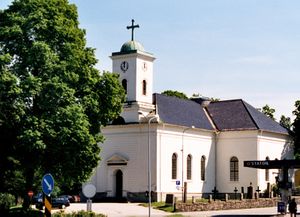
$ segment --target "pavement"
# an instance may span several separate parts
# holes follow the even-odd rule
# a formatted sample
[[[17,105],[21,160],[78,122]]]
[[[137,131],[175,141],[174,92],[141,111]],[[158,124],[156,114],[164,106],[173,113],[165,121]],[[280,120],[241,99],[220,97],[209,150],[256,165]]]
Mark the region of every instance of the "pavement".
[[[238,217],[245,216],[249,217],[254,216],[276,216],[289,217],[291,214],[282,215],[277,212],[277,207],[270,207],[266,208],[255,208],[251,209],[229,210],[210,211],[190,212],[183,212],[169,213],[151,208],[151,217],[160,217],[175,216],[175,214],[179,214],[177,216],[191,217],[195,216],[200,217],[211,217],[234,216]],[[101,213],[106,215],[109,217],[145,217],[149,215],[148,207],[141,206],[137,203],[92,203],[92,211],[96,213]],[[83,210],[87,210],[87,203],[73,203],[65,209],[65,212],[70,212]],[[298,206],[298,210],[300,210],[300,206]]]

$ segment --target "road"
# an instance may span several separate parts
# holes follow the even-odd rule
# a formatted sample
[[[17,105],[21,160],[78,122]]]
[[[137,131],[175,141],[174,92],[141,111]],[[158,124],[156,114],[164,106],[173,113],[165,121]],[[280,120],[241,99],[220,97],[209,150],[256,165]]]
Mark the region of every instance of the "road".
[[[148,216],[148,208],[146,207],[139,206],[138,203],[92,203],[92,211],[96,213],[101,213],[106,215],[109,217],[144,217]],[[181,214],[182,216],[191,217],[195,216],[199,217],[220,216],[263,216],[278,216],[277,209],[276,207],[270,207],[268,208],[242,209],[243,210],[227,210],[213,211],[191,212],[183,212],[185,213],[179,212],[175,214]],[[86,210],[87,207],[85,203],[72,203],[71,206],[66,208],[64,212],[69,212],[82,210]],[[159,217],[172,216],[172,213],[168,213],[160,210],[151,209],[151,217]],[[298,211],[300,208],[298,205]],[[286,215],[287,217],[291,215]]]

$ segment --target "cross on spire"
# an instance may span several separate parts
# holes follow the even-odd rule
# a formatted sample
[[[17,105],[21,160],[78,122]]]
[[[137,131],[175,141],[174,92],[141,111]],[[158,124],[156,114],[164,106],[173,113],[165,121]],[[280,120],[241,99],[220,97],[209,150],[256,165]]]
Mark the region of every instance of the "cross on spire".
[[[139,27],[138,23],[137,25],[134,25],[134,21],[135,22],[133,18],[132,21],[131,19],[132,25],[131,26],[127,26],[127,29],[131,29],[131,41],[135,40],[134,39],[134,30],[135,28],[139,28]]]

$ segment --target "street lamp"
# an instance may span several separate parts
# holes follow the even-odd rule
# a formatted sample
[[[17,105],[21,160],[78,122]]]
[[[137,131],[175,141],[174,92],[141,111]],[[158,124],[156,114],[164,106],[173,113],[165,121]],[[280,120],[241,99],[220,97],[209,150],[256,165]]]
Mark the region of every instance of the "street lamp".
[[[158,119],[158,116],[156,115],[152,115],[150,114],[151,112],[146,116],[141,112],[138,112],[138,114],[140,114],[144,116],[147,119],[148,123],[148,216],[150,217],[151,215],[151,151],[150,134],[150,125],[152,120],[157,119]]]
[[[193,126],[190,127],[188,127],[183,130],[182,135],[182,150],[181,148],[182,156],[182,184],[181,182],[182,190],[182,202],[185,202],[184,197],[184,134],[187,130],[196,128]]]

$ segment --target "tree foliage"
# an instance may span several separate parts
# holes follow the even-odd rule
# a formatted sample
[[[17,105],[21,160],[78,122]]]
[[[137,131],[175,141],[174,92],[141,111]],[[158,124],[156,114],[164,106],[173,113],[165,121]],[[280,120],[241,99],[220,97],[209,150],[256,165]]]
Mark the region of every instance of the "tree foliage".
[[[290,117],[287,117],[283,115],[281,115],[280,120],[280,122],[279,122],[281,126],[285,127],[286,129],[290,130],[292,125]]]
[[[170,90],[166,90],[161,93],[168,96],[172,96],[182,99],[188,99],[188,96],[187,98],[186,94],[183,93],[178,91]]]
[[[295,157],[296,159],[300,159],[300,100],[297,100],[295,103],[295,110],[293,111],[293,115],[295,115],[295,118],[292,125],[293,137],[294,143],[294,147]]]
[[[15,0],[9,8],[0,12],[0,170],[0,191],[24,192],[35,187],[35,181],[40,185],[41,175],[47,172],[52,174],[57,184],[70,186],[88,179],[99,161],[99,147],[96,143],[104,141],[99,129],[120,114],[125,94],[116,74],[105,72],[101,73],[94,67],[97,62],[93,49],[86,46],[85,31],[79,28],[78,17],[76,6],[65,0]],[[9,183],[15,183],[14,187]]]
[[[268,105],[266,105],[262,107],[262,113],[263,113],[273,120],[275,121],[274,112],[275,114],[275,109],[272,108]]]

